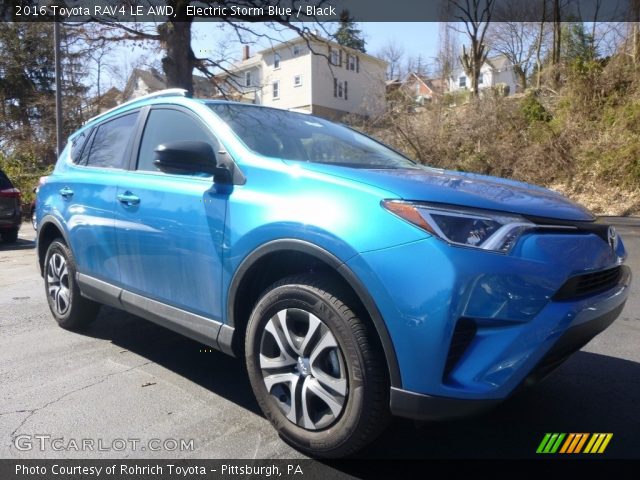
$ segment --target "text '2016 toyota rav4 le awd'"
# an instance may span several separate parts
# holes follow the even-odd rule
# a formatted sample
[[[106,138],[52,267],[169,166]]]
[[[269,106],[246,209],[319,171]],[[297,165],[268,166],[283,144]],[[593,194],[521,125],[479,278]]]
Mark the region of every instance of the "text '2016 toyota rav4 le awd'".
[[[182,91],[171,90],[134,100],[100,116],[72,135],[52,174],[40,186],[37,205],[39,262],[51,311],[61,327],[80,328],[95,317],[100,303],[121,308],[233,355],[244,356],[254,393],[266,417],[289,443],[315,456],[344,456],[362,447],[382,429],[389,414],[422,419],[439,419],[464,415],[497,404],[524,383],[539,379],[613,322],[625,304],[630,280],[623,243],[612,227],[597,222],[588,211],[553,191],[513,181],[435,169],[414,163],[393,150],[353,130],[310,115],[237,103],[191,99]]]

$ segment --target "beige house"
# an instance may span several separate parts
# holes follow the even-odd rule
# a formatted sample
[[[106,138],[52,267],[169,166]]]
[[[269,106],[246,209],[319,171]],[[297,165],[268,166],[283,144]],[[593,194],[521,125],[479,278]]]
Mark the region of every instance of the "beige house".
[[[230,68],[228,72],[218,77],[218,85],[223,96],[239,100],[283,109],[305,111],[331,119],[340,119],[349,114],[368,117],[383,113],[386,107],[385,92],[385,74],[387,66],[385,61],[319,37],[315,36],[311,39],[297,38],[250,55],[248,46],[244,47],[242,60]]]

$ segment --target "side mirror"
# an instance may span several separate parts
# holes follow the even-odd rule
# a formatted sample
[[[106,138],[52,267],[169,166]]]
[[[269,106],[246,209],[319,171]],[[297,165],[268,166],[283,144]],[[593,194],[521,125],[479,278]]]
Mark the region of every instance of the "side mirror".
[[[215,174],[217,169],[216,162],[216,157],[212,147],[208,143],[199,141],[179,141],[158,145],[154,151],[154,163],[162,172],[177,173],[204,173]]]

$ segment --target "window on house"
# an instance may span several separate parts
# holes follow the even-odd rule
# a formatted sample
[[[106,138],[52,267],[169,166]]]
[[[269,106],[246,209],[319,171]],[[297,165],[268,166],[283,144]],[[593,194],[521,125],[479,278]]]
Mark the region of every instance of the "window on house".
[[[299,45],[294,45],[293,50],[293,55],[296,56],[300,54],[301,53],[301,49]]]
[[[276,52],[274,55],[274,69],[276,69],[280,68],[280,54]]]
[[[279,81],[277,81],[272,83],[272,95],[273,99],[278,99],[279,97]]]
[[[356,71],[356,67],[357,57],[356,55],[350,55],[352,54],[348,55],[347,64],[347,69],[352,71]]]
[[[246,87],[250,87],[252,84],[251,72],[250,71],[246,71],[248,72],[245,72],[245,85]]]
[[[342,82],[338,82],[338,96],[339,98],[343,98],[343,84]]]
[[[298,87],[302,85],[302,75],[295,75],[294,78],[294,87]]]
[[[478,78],[478,84],[481,85],[483,84],[483,75],[480,75]]]
[[[338,50],[332,48],[330,51],[330,62],[332,65],[339,66],[340,64],[340,54]]]
[[[344,99],[347,100],[348,100],[348,83],[346,80],[344,83]]]
[[[458,80],[458,83],[459,87],[463,88],[466,87],[466,76],[460,76]]]

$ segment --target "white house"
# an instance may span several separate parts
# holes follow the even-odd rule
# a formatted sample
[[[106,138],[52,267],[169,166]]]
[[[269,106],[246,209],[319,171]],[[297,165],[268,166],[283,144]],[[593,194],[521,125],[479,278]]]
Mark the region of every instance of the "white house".
[[[242,60],[218,78],[218,86],[225,96],[243,101],[285,109],[305,111],[331,119],[339,119],[349,114],[372,116],[382,113],[386,107],[385,90],[385,74],[388,63],[375,57],[314,35],[311,39],[298,38],[274,46],[250,56],[248,45],[244,47]]]
[[[480,90],[502,83],[508,85],[509,89],[509,95],[515,94],[519,88],[517,78],[513,69],[513,65],[507,57],[503,55],[498,55],[487,59],[481,68],[478,86]],[[449,91],[453,92],[457,91],[466,90],[471,88],[471,81],[464,71],[463,66],[458,66],[449,79]]]

